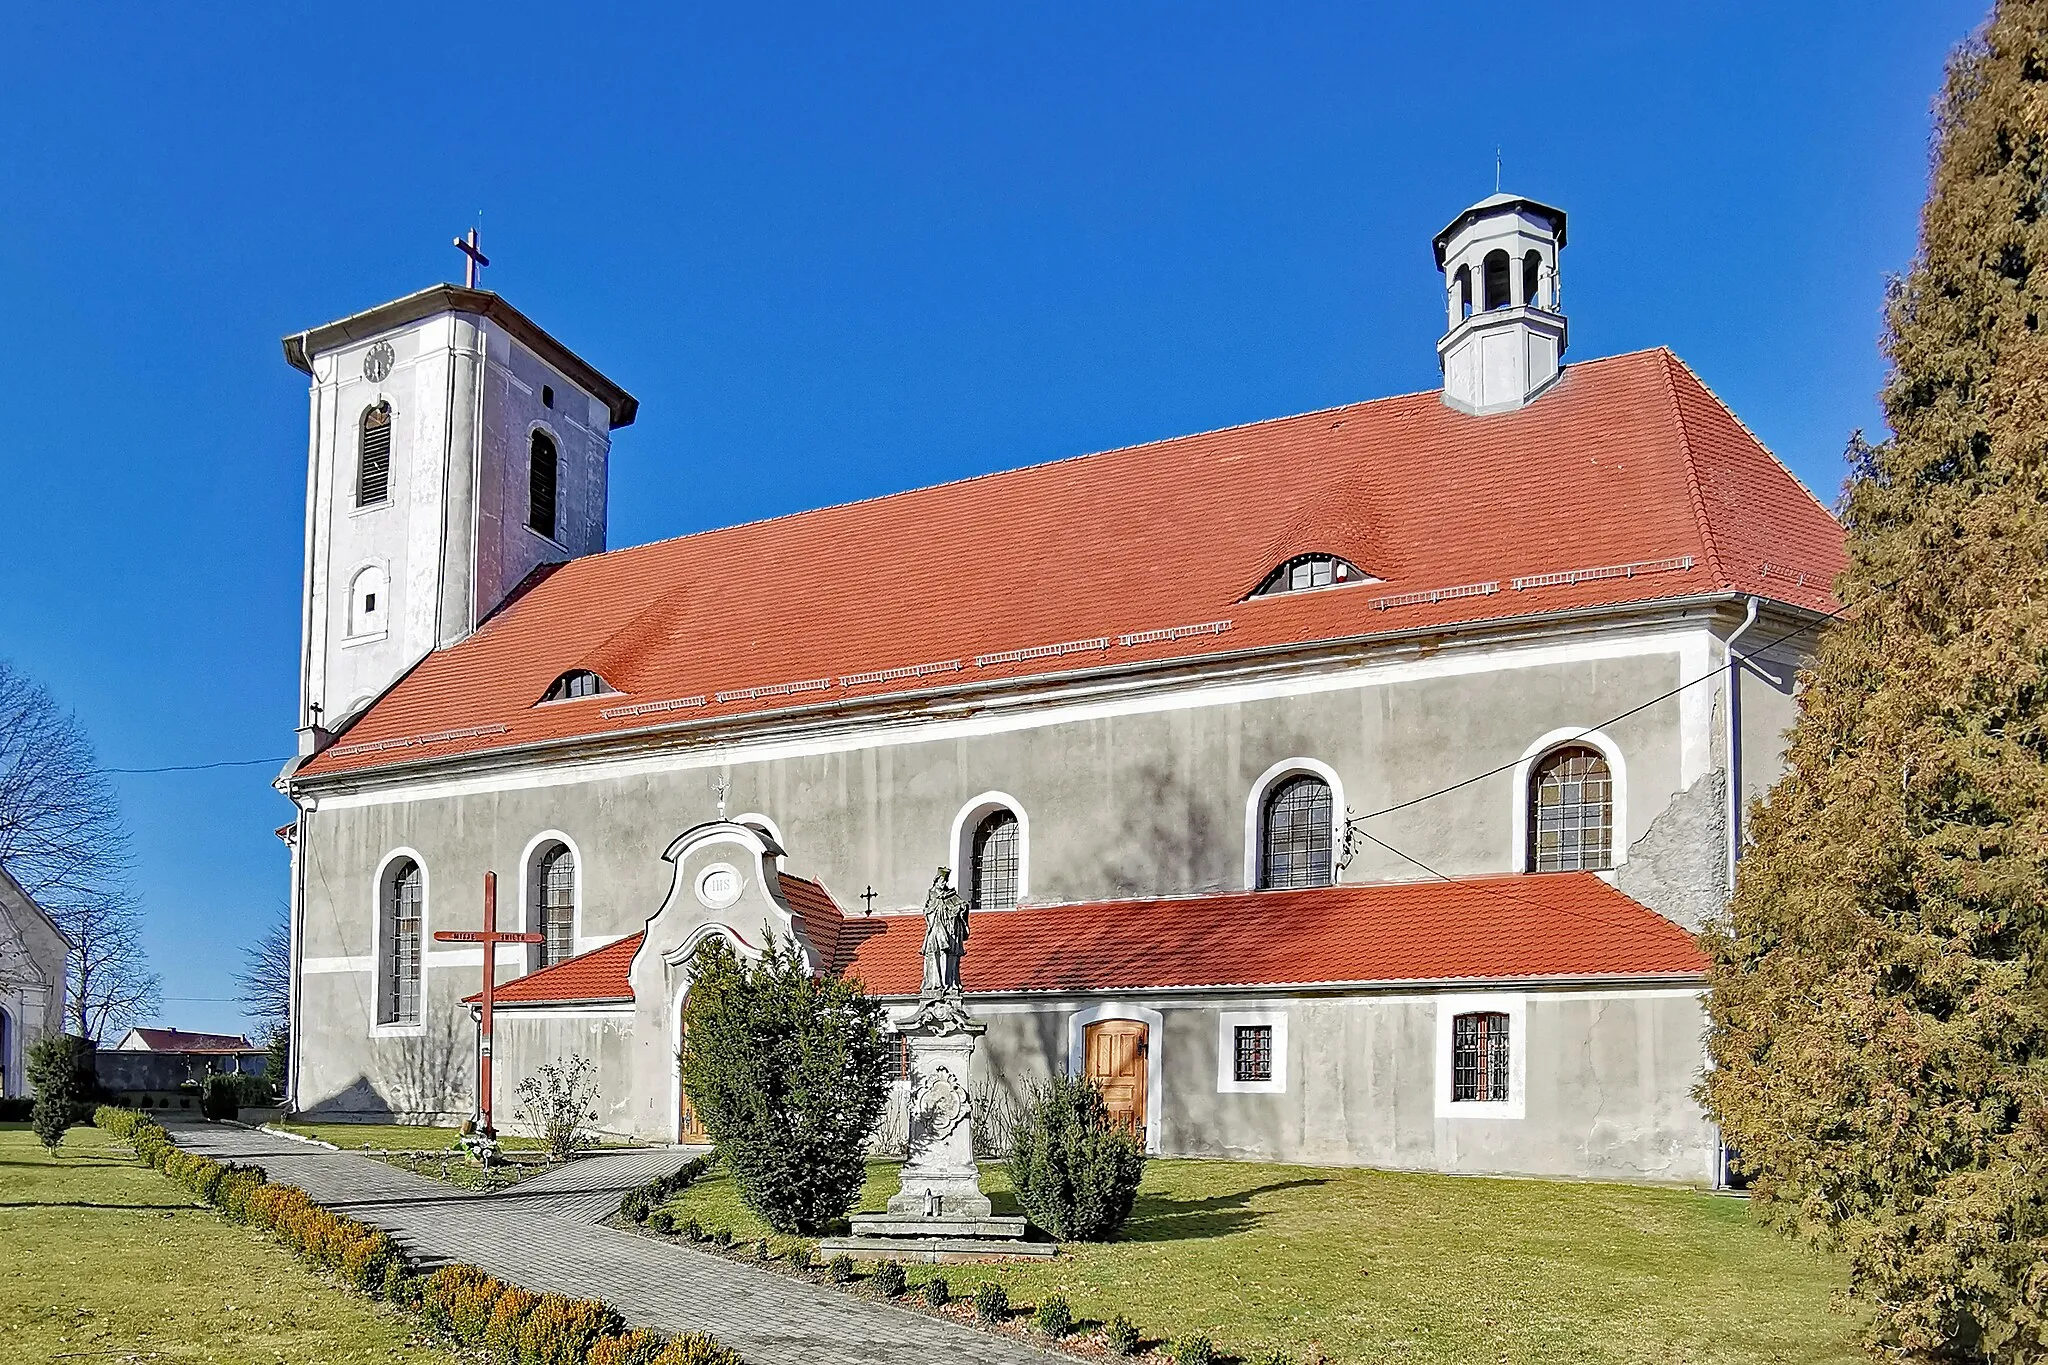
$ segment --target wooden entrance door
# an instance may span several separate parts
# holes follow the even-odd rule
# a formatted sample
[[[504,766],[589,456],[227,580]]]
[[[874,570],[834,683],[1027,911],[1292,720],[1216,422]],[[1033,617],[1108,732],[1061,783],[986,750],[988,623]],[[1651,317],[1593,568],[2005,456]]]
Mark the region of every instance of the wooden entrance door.
[[[1085,1075],[1102,1093],[1111,1118],[1143,1140],[1147,1121],[1147,1058],[1149,1050],[1149,1029],[1145,1023],[1126,1020],[1104,1020],[1085,1027]]]

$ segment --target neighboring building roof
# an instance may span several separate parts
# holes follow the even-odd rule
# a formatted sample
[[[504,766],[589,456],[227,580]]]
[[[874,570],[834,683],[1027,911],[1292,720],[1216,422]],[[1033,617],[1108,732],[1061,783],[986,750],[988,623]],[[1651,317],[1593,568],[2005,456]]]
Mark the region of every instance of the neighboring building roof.
[[[1835,609],[1830,586],[1845,563],[1841,527],[1674,355],[1661,349],[1572,365],[1552,391],[1518,411],[1475,418],[1450,409],[1433,390],[1050,463],[576,559],[547,573],[458,645],[427,655],[332,746],[297,769],[300,777],[806,707],[844,706],[899,693],[1392,634],[1713,593],[1754,593],[1819,613]],[[1339,555],[1381,581],[1245,600],[1278,563],[1309,551]],[[570,669],[594,670],[618,693],[538,705],[549,684]]]
[[[285,357],[292,366],[311,376],[312,358],[439,313],[460,312],[491,318],[544,362],[608,406],[612,430],[632,424],[637,414],[637,400],[494,292],[442,283],[336,321],[282,338]]]
[[[115,1050],[184,1053],[228,1053],[259,1052],[264,1050],[244,1036],[178,1030],[173,1028],[137,1028],[131,1029]]]
[[[1042,906],[972,913],[961,979],[968,994],[1373,984],[1701,977],[1707,964],[1692,936],[1590,873],[1559,873]],[[883,996],[913,996],[921,983],[924,924],[921,915],[840,916],[831,967]],[[552,1003],[632,999],[627,974],[639,934],[498,989],[499,1002]]]

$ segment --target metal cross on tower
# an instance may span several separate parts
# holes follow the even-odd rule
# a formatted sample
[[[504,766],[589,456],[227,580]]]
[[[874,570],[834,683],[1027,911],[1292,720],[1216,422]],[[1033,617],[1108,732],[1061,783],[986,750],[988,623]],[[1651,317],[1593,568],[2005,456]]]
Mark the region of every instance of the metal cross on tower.
[[[496,1136],[492,1120],[492,1058],[493,1006],[495,987],[496,950],[499,943],[542,943],[544,936],[538,933],[500,932],[496,929],[497,880],[495,872],[485,872],[483,926],[481,931],[437,931],[434,936],[437,941],[479,943],[484,945],[481,1006],[478,1018],[479,1036],[479,1129],[486,1138]]]
[[[480,234],[476,228],[470,228],[465,236],[454,239],[453,245],[467,257],[465,286],[473,290],[479,286],[480,270],[490,264],[489,258],[483,254],[480,248]]]

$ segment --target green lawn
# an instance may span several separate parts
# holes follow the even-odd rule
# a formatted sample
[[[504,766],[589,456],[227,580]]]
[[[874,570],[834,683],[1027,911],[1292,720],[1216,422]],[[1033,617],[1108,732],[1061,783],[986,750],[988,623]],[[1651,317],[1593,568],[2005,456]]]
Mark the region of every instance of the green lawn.
[[[0,1358],[15,1360],[275,1362],[409,1362],[415,1365],[454,1365],[447,1352],[417,1343],[405,1319],[323,1281],[257,1232],[228,1224],[155,1171],[139,1164],[94,1128],[71,1129],[55,1161],[45,1154],[25,1125],[0,1125],[0,1342]]]
[[[1109,1245],[1074,1245],[1054,1262],[910,1267],[912,1283],[942,1273],[958,1294],[984,1279],[1000,1280],[1020,1307],[1052,1289],[1065,1292],[1077,1316],[1098,1320],[1123,1311],[1152,1339],[1203,1330],[1227,1351],[1279,1344],[1303,1355],[1314,1347],[1336,1362],[1421,1362],[1553,1365],[1559,1360],[1677,1365],[1860,1363],[1852,1323],[1828,1306],[1844,1275],[1838,1264],[1756,1227],[1740,1200],[1680,1190],[1203,1161],[1153,1160],[1123,1240]],[[722,1171],[695,1185],[668,1207],[745,1239],[765,1234]],[[862,1207],[877,1210],[898,1185],[893,1165],[872,1165]],[[999,1212],[1016,1211],[1005,1172],[989,1165],[982,1179]]]

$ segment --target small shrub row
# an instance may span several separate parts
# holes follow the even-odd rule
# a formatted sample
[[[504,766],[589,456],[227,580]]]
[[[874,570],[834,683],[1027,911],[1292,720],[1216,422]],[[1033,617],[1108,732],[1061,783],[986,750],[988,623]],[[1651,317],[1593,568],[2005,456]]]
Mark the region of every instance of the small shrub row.
[[[132,1147],[141,1159],[190,1190],[232,1220],[259,1227],[317,1267],[335,1274],[353,1289],[420,1315],[432,1328],[464,1346],[485,1352],[499,1365],[743,1365],[738,1355],[707,1336],[688,1332],[665,1338],[646,1329],[627,1330],[617,1312],[603,1301],[536,1294],[501,1281],[470,1265],[447,1265],[423,1277],[413,1274],[399,1246],[388,1234],[321,1207],[298,1187],[269,1183],[261,1168],[225,1163],[180,1149],[152,1118],[132,1110],[102,1105],[93,1115],[95,1125]]]
[[[649,1222],[651,1215],[705,1174],[714,1162],[709,1154],[696,1156],[670,1174],[658,1178],[628,1192],[621,1200],[620,1215],[637,1224]],[[661,1232],[669,1229],[657,1228]]]

